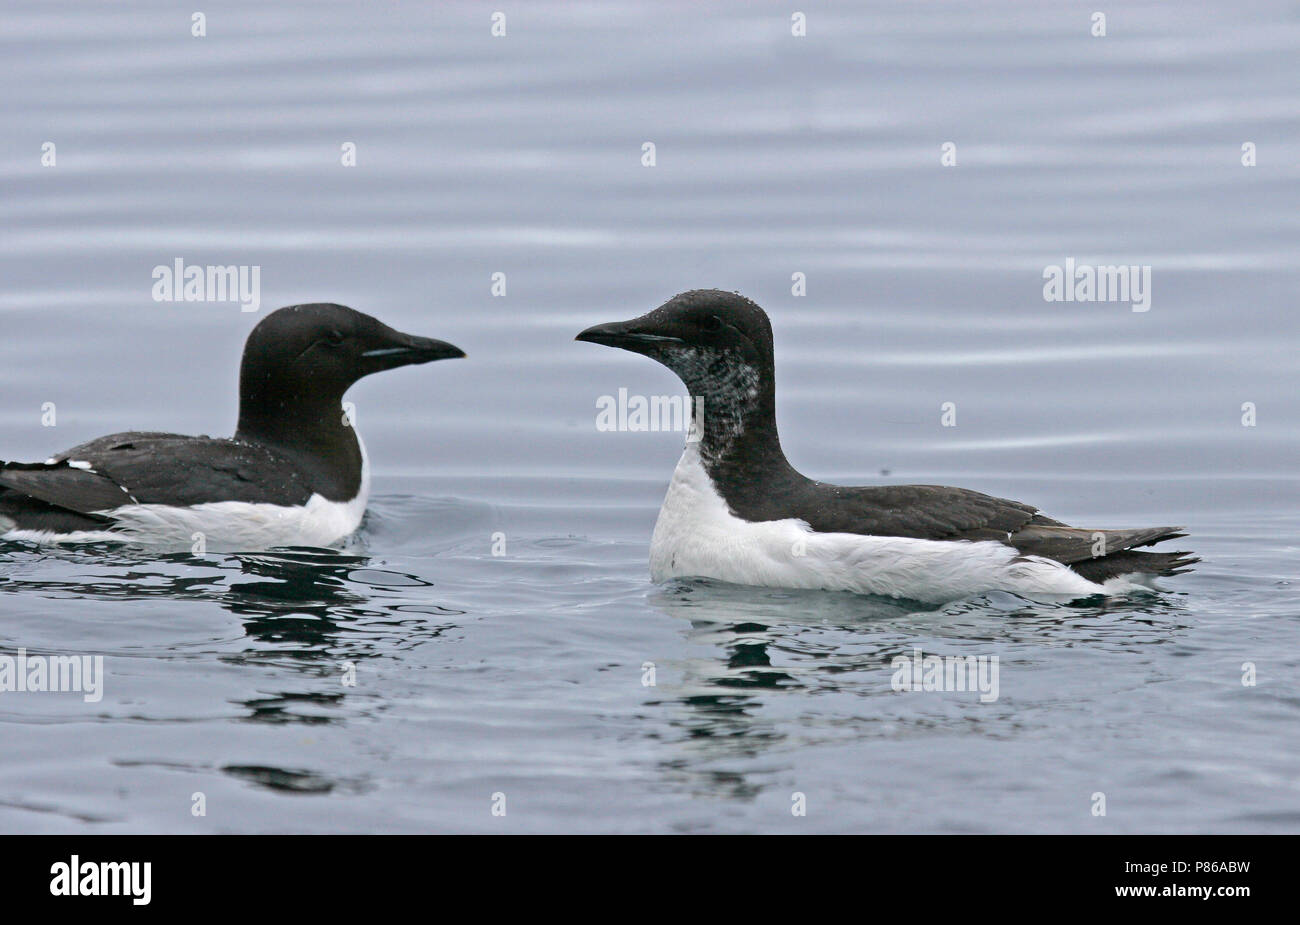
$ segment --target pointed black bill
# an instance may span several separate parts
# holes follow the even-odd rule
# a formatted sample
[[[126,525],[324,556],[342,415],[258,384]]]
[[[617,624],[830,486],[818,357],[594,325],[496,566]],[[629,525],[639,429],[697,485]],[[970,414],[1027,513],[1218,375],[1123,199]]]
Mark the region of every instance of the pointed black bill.
[[[467,356],[461,349],[445,341],[394,332],[394,336],[388,345],[373,348],[362,353],[362,357],[384,369],[389,369],[407,365],[421,364],[443,359],[462,358]]]
[[[641,331],[635,327],[637,319],[632,321],[606,323],[592,326],[584,330],[575,337],[575,341],[582,341],[637,351],[652,345],[666,343],[683,343],[680,338]]]

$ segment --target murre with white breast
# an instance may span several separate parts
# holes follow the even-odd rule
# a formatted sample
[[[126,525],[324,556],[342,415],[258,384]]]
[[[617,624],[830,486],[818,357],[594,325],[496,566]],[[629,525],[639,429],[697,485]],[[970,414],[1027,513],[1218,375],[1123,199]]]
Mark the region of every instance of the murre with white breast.
[[[39,463],[0,463],[0,538],[44,542],[108,541],[189,547],[201,535],[205,548],[248,552],[283,545],[327,546],[357,530],[367,505],[370,474],[363,445],[341,406],[344,392],[360,378],[380,371],[466,355],[451,343],[398,332],[370,316],[341,305],[323,303],[283,307],[264,318],[247,337],[240,370],[238,427],[232,439],[150,432],[117,433],[82,444]]]
[[[1198,560],[1186,552],[1149,552],[1136,549],[1185,535],[1176,527],[1096,530],[1072,527],[1044,516],[1033,506],[959,488],[925,485],[846,487],[817,482],[797,472],[785,458],[777,433],[772,329],[761,307],[737,294],[716,289],[683,292],[652,312],[629,321],[597,325],[580,333],[576,339],[630,350],[658,361],[680,376],[695,402],[703,400],[703,432],[689,441],[671,481],[653,533],[650,553],[652,578],[701,577],[757,586],[842,590],[938,603],[994,589],[1029,595],[1064,595],[1074,598],[1151,587],[1154,576],[1180,574]]]

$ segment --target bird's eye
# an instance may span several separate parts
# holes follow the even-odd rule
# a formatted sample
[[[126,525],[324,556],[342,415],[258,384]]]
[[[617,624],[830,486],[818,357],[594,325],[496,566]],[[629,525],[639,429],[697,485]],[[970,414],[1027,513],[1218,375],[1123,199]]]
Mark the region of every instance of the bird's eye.
[[[332,346],[337,346],[342,344],[345,339],[345,335],[341,332],[337,330],[329,330],[324,336],[325,342]]]
[[[702,330],[709,332],[714,332],[719,331],[722,327],[722,321],[717,315],[710,315],[703,319],[700,324]]]

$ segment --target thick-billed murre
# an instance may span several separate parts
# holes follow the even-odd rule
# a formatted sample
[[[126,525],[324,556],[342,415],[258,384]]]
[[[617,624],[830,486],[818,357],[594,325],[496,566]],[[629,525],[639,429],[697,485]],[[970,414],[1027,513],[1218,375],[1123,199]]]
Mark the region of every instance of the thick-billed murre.
[[[813,481],[793,469],[781,449],[775,418],[773,339],[769,318],[759,306],[738,294],[717,290],[695,290],[676,296],[654,311],[629,321],[597,325],[580,332],[576,339],[639,352],[665,365],[682,379],[696,404],[703,399],[703,432],[690,439],[672,478],[653,533],[650,554],[652,578],[702,577],[749,585],[838,590],[940,602],[992,590],[1077,597],[1147,588],[1153,576],[1178,574],[1197,561],[1186,552],[1145,552],[1134,549],[1186,535],[1173,527],[1108,530],[1078,529],[1048,518],[1029,505],[959,488],[924,485],[845,487]]]
[[[247,337],[240,370],[239,420],[233,439],[148,432],[118,433],[93,440],[38,463],[0,463],[0,538],[44,542],[110,541],[191,546],[200,534],[206,548],[244,551],[283,545],[331,545],[358,528],[367,504],[370,474],[363,445],[342,408],[343,393],[363,376],[403,366],[465,356],[460,349],[446,342],[399,332],[363,313],[336,304],[309,304],[281,308],[261,320]]]

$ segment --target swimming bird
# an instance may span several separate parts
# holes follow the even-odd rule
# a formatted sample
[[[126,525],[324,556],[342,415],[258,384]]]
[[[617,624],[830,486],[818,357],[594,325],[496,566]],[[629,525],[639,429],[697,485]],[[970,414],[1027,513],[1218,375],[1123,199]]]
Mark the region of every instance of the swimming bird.
[[[366,509],[371,476],[364,446],[341,405],[344,392],[359,379],[376,372],[466,355],[451,343],[398,332],[372,317],[341,305],[321,303],[284,307],[263,318],[247,337],[240,368],[238,426],[230,439],[151,432],[116,433],[87,442],[38,463],[0,463],[0,539],[42,542],[115,542],[174,545],[247,552],[282,545],[328,546],[356,531]]]
[[[960,488],[929,485],[846,487],[816,481],[801,474],[786,459],[777,432],[772,327],[763,308],[736,293],[696,289],[678,295],[651,312],[628,321],[596,325],[581,332],[576,339],[637,352],[668,366],[683,381],[701,414],[672,477],[651,539],[650,562],[653,581],[694,576],[756,586],[842,590],[938,603],[992,590],[1078,597],[1150,587],[1154,576],[1179,574],[1196,561],[1188,552],[1149,552],[1137,548],[1187,535],[1175,527],[1097,530],[1073,527],[1049,518],[1030,505]]]

